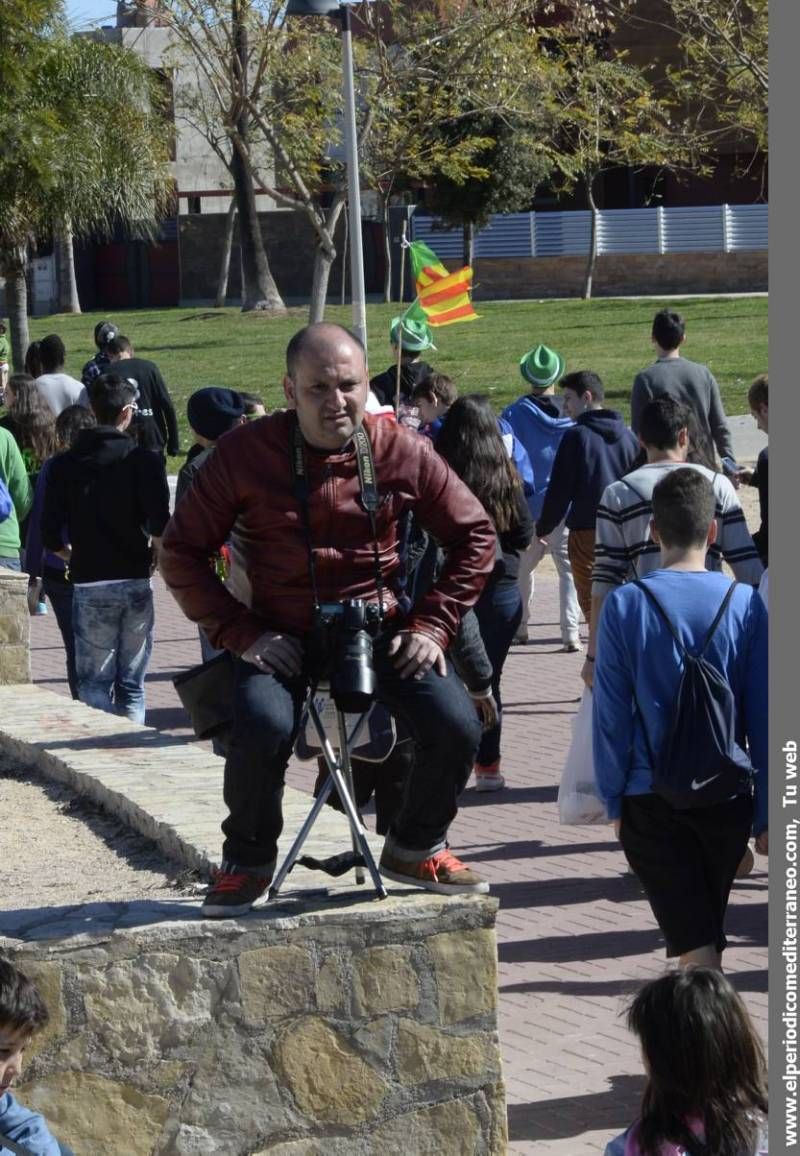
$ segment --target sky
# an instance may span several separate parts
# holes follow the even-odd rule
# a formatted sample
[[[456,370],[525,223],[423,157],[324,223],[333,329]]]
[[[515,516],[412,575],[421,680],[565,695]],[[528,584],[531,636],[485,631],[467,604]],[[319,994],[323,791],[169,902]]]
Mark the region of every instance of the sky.
[[[116,0],[66,0],[65,7],[70,24],[75,30],[107,24],[114,26],[116,19]]]

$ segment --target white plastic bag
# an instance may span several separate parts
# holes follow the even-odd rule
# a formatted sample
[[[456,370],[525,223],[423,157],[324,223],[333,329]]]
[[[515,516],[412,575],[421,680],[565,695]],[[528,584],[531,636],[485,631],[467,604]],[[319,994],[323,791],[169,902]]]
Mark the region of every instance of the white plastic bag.
[[[563,770],[558,793],[559,818],[561,825],[588,825],[609,823],[605,806],[597,793],[595,782],[592,743],[592,691],[585,688],[573,722],[573,734]]]

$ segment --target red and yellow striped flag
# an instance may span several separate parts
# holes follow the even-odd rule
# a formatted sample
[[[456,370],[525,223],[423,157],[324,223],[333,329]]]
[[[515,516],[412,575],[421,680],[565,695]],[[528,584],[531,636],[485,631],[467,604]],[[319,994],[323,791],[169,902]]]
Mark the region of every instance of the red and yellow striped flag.
[[[419,310],[431,327],[440,327],[452,323],[476,319],[478,315],[471,304],[470,295],[472,288],[473,269],[466,267],[450,274],[434,252],[422,242],[412,242],[409,247],[418,300],[407,313],[411,316]]]

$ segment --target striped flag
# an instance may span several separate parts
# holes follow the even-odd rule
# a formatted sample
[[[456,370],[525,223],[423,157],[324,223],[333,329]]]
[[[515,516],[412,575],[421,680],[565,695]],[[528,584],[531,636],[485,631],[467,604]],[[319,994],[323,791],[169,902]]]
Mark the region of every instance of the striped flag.
[[[473,271],[469,266],[450,274],[435,253],[424,242],[412,242],[409,247],[411,263],[417,294],[417,302],[407,311],[407,316],[420,316],[432,327],[438,327],[457,322],[472,320],[478,317],[470,301]]]

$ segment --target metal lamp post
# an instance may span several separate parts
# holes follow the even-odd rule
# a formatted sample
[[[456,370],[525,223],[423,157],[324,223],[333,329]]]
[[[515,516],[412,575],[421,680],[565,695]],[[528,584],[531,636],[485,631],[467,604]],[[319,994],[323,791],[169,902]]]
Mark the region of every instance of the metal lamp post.
[[[342,32],[343,62],[344,135],[347,173],[353,329],[366,347],[367,335],[359,171],[357,140],[351,17],[351,6],[334,0],[289,0],[285,16],[334,16],[340,21]]]

